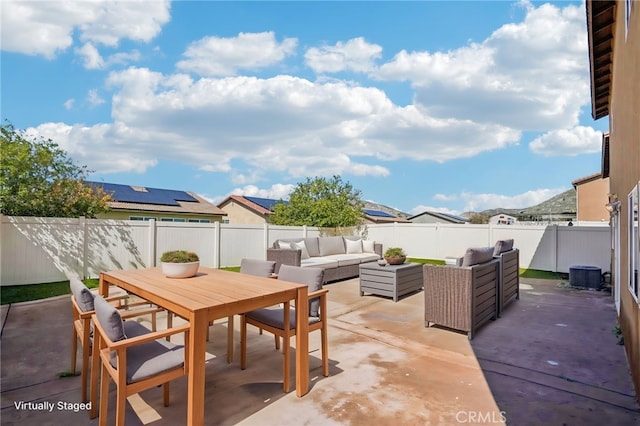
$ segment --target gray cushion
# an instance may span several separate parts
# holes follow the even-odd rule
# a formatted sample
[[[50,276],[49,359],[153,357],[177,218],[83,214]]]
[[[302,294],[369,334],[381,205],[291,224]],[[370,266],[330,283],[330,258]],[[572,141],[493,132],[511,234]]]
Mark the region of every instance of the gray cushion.
[[[260,309],[247,313],[246,316],[260,322],[274,327],[279,329],[284,330],[284,309],[279,308],[277,309]],[[296,325],[296,320],[295,311],[292,307],[290,311],[289,329],[295,329]],[[319,321],[319,317],[309,317],[309,324],[311,324]]]
[[[153,376],[166,371],[183,366],[184,362],[184,346],[172,344],[163,339],[154,341],[140,344],[127,348],[126,353],[127,358],[126,365],[126,369],[127,383],[133,383]],[[111,364],[116,368],[116,360],[112,359]]]
[[[257,276],[268,277],[274,272],[275,266],[276,261],[268,261],[253,259],[242,259],[241,261],[240,272],[243,273]]]
[[[478,247],[476,248],[468,248],[464,256],[462,264],[463,267],[476,265],[477,264],[484,263],[493,259],[493,255],[494,247]]]
[[[117,309],[110,304],[100,295],[95,295],[94,302],[95,310],[98,320],[98,321],[104,330],[107,338],[114,342],[126,339],[126,335],[124,329],[123,321],[121,316]]]
[[[317,237],[312,237],[310,238],[305,238],[304,241],[308,252],[310,257],[319,257],[320,255],[318,239]]]
[[[322,289],[322,282],[324,273],[324,269],[309,267],[305,268],[288,265],[281,265],[279,272],[278,279],[301,284],[307,284],[309,293]],[[310,299],[309,310],[309,317],[319,317],[319,298]]]
[[[70,288],[73,295],[80,309],[84,312],[89,312],[94,310],[94,295],[79,279],[75,278],[70,278]]]
[[[342,236],[337,236],[335,237],[319,237],[319,243],[320,256],[325,256],[335,254],[346,254],[345,245]]]
[[[509,251],[513,249],[514,240],[512,239],[508,239],[506,240],[498,240],[495,245],[494,248],[493,256],[497,256],[504,252]]]

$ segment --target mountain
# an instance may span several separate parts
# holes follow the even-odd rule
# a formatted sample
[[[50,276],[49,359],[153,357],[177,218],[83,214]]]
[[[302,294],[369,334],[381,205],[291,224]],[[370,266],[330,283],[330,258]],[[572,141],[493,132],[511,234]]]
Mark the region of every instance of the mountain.
[[[400,218],[406,218],[411,216],[411,215],[391,207],[381,204],[370,201],[364,201],[364,209],[371,210],[375,210],[382,211]]]
[[[479,213],[490,217],[502,213],[516,217],[521,220],[536,220],[540,218],[545,218],[549,216],[565,216],[573,214],[574,218],[577,210],[576,192],[574,188],[566,191],[540,203],[534,206],[519,209],[497,208],[485,210]]]

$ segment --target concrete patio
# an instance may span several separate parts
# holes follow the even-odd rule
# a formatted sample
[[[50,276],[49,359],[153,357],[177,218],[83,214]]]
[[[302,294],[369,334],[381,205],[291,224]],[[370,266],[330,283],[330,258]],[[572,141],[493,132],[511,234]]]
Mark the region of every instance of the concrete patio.
[[[377,296],[359,296],[358,279],[329,284],[329,339],[330,377],[320,375],[319,333],[312,333],[310,343],[311,386],[308,395],[298,399],[294,392],[283,394],[281,353],[274,350],[272,335],[259,335],[256,329],[249,328],[247,370],[239,369],[239,332],[236,320],[236,355],[233,364],[226,364],[226,325],[222,319],[211,328],[206,383],[205,423],[213,425],[399,425],[503,424],[520,425],[640,424],[640,413],[623,348],[611,332],[617,321],[610,293],[570,289],[561,281],[521,280],[521,299],[509,307],[500,319],[483,327],[471,343],[464,334],[436,327],[424,328],[424,293],[418,292],[397,301]],[[61,372],[69,371],[71,343],[71,307],[68,295],[41,301],[2,306],[1,369],[1,424],[6,425],[96,425],[85,410],[73,411],[80,399],[80,376],[58,377]],[[186,382],[184,378],[171,383],[171,406],[163,407],[161,389],[152,389],[130,399],[126,416],[127,424],[184,425],[186,417]],[[20,402],[51,403],[52,410],[18,407]],[[114,422],[115,400],[112,385],[109,424]]]

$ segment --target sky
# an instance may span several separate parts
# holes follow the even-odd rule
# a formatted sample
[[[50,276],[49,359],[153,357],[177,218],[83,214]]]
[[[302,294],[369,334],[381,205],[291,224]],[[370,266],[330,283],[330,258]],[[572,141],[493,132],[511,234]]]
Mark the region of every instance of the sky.
[[[361,192],[361,197],[414,215],[428,210],[458,214],[492,208],[522,208],[532,206],[572,187],[571,181],[600,171],[601,132],[608,130],[608,120],[591,118],[589,62],[584,2],[463,1],[315,1],[174,1],[1,1],[1,117],[30,138],[52,139],[79,165],[87,165],[92,181],[191,191],[216,204],[231,194],[286,199],[296,184],[309,178],[339,176]]]

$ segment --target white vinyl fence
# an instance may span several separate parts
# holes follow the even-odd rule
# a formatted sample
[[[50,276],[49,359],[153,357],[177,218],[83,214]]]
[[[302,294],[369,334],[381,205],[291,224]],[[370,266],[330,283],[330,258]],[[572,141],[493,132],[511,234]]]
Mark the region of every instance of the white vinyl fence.
[[[277,239],[321,235],[321,229],[310,227],[295,227],[268,225],[247,225],[126,221],[115,220],[9,217],[0,215],[0,285],[18,285],[67,280],[70,276],[97,277],[102,270],[131,269],[155,266],[164,250],[184,249],[198,253],[202,266],[213,267],[238,266],[242,258],[265,259],[266,249]],[[400,246],[412,257],[442,259],[448,256],[462,256],[467,247],[493,245],[497,239],[513,238],[520,251],[521,267],[563,272],[567,272],[572,265],[591,265],[600,267],[603,272],[609,270],[611,241],[608,226],[556,226],[413,224],[367,225],[368,239],[381,242],[383,247]]]

